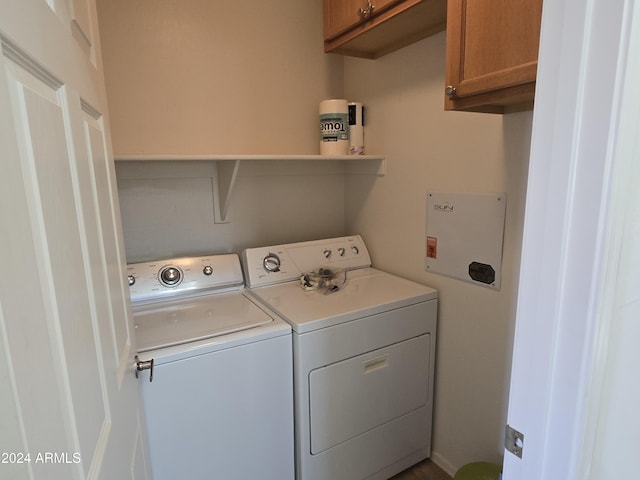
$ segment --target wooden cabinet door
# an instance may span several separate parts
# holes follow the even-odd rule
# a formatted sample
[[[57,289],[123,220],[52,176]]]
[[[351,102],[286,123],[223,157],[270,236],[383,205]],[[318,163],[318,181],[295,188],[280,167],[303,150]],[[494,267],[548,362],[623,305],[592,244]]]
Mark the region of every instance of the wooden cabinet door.
[[[536,75],[542,0],[448,0],[447,27],[447,57],[446,86],[455,89],[455,94],[445,100],[445,109],[464,109],[486,111],[499,111],[507,105],[533,99]]]
[[[444,30],[446,26],[446,18],[447,0],[324,0],[324,48],[325,52],[365,58],[375,59],[424,38]],[[371,13],[358,13],[362,9],[371,9]]]
[[[371,18],[392,4],[400,2],[397,0],[370,0],[370,3],[365,0],[324,0],[323,4],[324,14],[324,36],[325,40],[330,39]],[[371,14],[362,16],[359,11],[368,9],[370,4],[372,8]]]
[[[358,14],[358,10],[365,3],[361,0],[324,0],[323,4],[324,14],[324,39],[330,39],[347,30],[362,20]]]

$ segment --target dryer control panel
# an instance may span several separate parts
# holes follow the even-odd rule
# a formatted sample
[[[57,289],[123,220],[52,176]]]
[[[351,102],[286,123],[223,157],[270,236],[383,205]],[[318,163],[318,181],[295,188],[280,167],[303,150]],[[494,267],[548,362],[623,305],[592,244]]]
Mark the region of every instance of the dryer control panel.
[[[235,289],[243,287],[243,280],[239,257],[235,254],[223,254],[209,256],[174,258],[149,262],[129,264],[127,269],[131,300],[135,304],[158,301],[169,297],[198,295],[208,293],[213,290],[228,289]]]
[[[358,235],[343,237],[247,249],[242,252],[243,265],[247,287],[256,287],[296,280],[303,274],[323,268],[339,268],[348,270],[367,267],[371,265],[370,256],[362,238]]]

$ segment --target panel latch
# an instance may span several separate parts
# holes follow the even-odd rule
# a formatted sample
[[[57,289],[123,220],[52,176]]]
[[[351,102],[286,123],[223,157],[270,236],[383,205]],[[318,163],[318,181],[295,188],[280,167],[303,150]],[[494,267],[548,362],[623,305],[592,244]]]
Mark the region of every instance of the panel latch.
[[[139,372],[146,370],[150,370],[150,374],[149,381],[152,382],[153,380],[153,374],[154,360],[152,359],[145,361],[141,361],[137,355],[135,357],[135,368],[136,366],[135,374],[136,378],[139,378]]]

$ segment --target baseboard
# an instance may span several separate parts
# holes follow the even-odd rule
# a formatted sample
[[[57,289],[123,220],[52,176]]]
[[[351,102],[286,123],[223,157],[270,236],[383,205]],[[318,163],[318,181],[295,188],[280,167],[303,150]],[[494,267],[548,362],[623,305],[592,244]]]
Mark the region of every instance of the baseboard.
[[[436,451],[432,451],[430,459],[434,463],[452,477],[454,476],[458,469],[458,468],[453,465],[446,459]]]

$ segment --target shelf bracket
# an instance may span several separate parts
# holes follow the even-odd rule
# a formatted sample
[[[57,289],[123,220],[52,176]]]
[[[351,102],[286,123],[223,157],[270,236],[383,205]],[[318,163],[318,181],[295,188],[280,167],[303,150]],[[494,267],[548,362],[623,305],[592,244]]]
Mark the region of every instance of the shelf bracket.
[[[213,178],[214,208],[214,220],[216,224],[229,223],[228,216],[228,211],[231,199],[236,182],[241,160],[237,159],[233,160],[218,160],[214,162],[216,173],[215,178]]]

